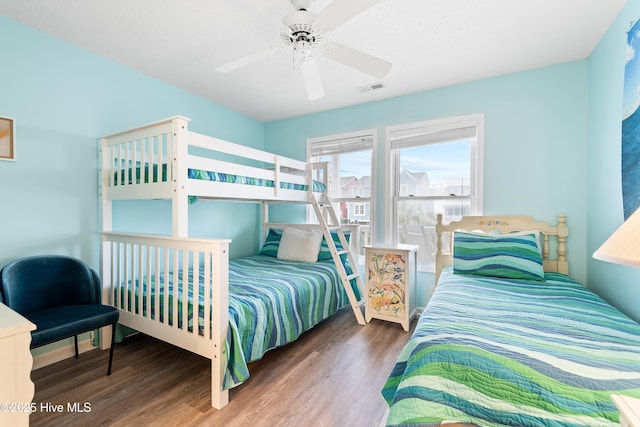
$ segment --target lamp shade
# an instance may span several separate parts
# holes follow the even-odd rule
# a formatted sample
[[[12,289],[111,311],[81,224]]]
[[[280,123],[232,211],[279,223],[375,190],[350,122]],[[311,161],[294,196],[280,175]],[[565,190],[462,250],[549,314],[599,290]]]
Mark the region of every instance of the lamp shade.
[[[640,267],[640,209],[638,209],[611,235],[593,255],[594,258],[604,261],[636,267]]]

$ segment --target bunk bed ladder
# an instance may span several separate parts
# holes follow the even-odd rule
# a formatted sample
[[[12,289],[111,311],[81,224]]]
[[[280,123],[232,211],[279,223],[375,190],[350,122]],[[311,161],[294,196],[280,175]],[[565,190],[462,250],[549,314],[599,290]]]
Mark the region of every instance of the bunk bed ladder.
[[[317,219],[323,230],[323,234],[337,269],[357,321],[361,325],[367,325],[362,311],[361,305],[364,300],[364,286],[362,278],[360,274],[357,261],[349,248],[349,244],[343,231],[332,204],[326,195],[322,195],[319,201],[316,197],[312,197],[312,203]],[[349,264],[352,268],[353,272],[349,275],[341,259],[341,255],[346,255]],[[351,285],[351,280],[355,280],[361,295],[361,300],[358,300]],[[343,250],[338,250],[330,231],[335,231],[338,237]]]

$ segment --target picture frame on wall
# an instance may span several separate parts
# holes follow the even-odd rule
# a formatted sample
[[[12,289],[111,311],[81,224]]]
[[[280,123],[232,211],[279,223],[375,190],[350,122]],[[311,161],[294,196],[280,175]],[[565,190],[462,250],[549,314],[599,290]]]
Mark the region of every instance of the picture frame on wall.
[[[4,117],[0,117],[0,160],[16,160],[15,134],[15,120],[11,118]]]

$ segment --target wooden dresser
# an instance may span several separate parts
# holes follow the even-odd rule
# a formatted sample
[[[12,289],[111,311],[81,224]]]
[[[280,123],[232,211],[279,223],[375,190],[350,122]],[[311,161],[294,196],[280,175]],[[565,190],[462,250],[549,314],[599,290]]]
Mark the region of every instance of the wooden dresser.
[[[35,329],[35,325],[0,302],[0,385],[0,426],[28,426],[34,391],[34,385],[30,377],[33,361],[30,350],[31,336],[31,331]]]

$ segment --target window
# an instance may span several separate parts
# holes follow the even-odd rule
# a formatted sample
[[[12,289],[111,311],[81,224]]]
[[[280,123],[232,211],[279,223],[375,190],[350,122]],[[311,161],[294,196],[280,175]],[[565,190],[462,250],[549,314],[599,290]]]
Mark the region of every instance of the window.
[[[312,162],[329,162],[329,194],[334,204],[334,209],[343,224],[360,224],[360,243],[359,254],[364,255],[363,246],[372,243],[373,203],[374,173],[373,169],[375,155],[376,129],[308,139],[308,159]],[[313,215],[311,209],[309,214]]]
[[[391,174],[391,179],[386,189],[392,201],[387,212],[389,223],[387,230],[387,241],[418,245],[419,269],[426,271],[432,270],[435,261],[436,239],[435,230],[436,214],[443,214],[444,223],[459,219],[464,215],[482,214],[483,162],[483,133],[484,115],[479,114],[389,127],[386,133],[386,148]]]

